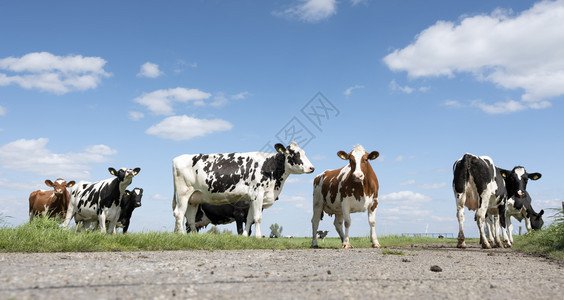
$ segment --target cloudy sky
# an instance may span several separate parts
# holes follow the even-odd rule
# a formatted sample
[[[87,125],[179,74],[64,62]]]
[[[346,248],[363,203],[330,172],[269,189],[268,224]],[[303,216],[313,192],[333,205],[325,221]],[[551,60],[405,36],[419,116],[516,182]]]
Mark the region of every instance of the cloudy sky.
[[[7,223],[17,226],[27,220],[29,194],[36,189],[46,189],[45,179],[98,181],[110,177],[108,167],[142,168],[130,187],[144,187],[143,206],[135,211],[130,230],[173,231],[171,161],[180,154],[263,151],[274,152],[272,145],[296,140],[304,149],[318,171],[343,167],[343,161],[335,155],[340,149],[349,152],[357,143],[382,155],[371,163],[381,183],[376,228],[378,235],[426,232],[457,233],[456,209],[451,185],[453,163],[465,153],[490,156],[498,166],[509,169],[519,164],[544,176],[538,181],[528,183],[535,210],[560,207],[564,190],[559,165],[564,147],[563,130],[564,60],[564,1],[384,1],[362,0],[218,1],[55,1],[0,1],[0,168],[0,214]],[[308,236],[311,230],[313,175],[291,175],[275,205],[264,212],[262,230],[268,235],[270,224],[279,223],[285,235]],[[369,234],[366,213],[354,214],[350,234],[363,237]],[[477,235],[472,211],[466,217],[467,235]],[[331,218],[326,217],[319,227],[336,235]],[[235,231],[234,225],[221,227]]]

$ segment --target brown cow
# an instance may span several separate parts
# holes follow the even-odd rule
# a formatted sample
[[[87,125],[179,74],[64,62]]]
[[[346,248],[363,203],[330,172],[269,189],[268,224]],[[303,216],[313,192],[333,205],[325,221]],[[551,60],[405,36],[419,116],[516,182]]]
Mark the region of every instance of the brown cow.
[[[66,181],[60,178],[53,183],[50,179],[45,180],[46,185],[54,189],[51,191],[38,190],[31,193],[29,199],[29,210],[30,222],[33,220],[34,216],[40,213],[49,217],[54,217],[60,214],[63,219],[65,218],[70,196],[67,187],[72,187],[75,183],[75,181],[66,182]]]
[[[380,247],[375,230],[375,211],[378,203],[377,199],[379,186],[377,178],[368,160],[376,159],[379,155],[376,150],[368,154],[361,145],[356,145],[350,153],[339,151],[337,154],[341,159],[349,161],[349,164],[339,169],[333,170],[328,170],[314,178],[313,209],[312,225],[313,233],[312,247],[317,248],[317,231],[319,223],[324,211],[330,215],[335,214],[335,218],[334,225],[342,241],[342,248],[352,248],[349,242],[349,229],[351,222],[350,213],[361,212],[368,210],[368,216],[372,246],[376,248]],[[343,218],[345,222],[345,231],[343,234]]]

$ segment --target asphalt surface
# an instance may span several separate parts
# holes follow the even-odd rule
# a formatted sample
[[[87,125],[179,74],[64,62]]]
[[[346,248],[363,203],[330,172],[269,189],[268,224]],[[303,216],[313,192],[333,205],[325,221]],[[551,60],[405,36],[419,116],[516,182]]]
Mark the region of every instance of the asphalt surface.
[[[474,243],[464,250],[443,245],[425,246],[390,249],[393,254],[383,254],[383,249],[332,249],[192,251],[45,253],[0,253],[0,299],[348,299],[536,299],[561,299],[564,294],[564,263],[507,249],[482,250]]]

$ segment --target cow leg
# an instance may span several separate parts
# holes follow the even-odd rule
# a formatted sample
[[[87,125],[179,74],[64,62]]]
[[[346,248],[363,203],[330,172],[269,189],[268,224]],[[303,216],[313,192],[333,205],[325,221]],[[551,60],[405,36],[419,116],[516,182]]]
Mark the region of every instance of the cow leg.
[[[464,206],[462,205],[457,205],[457,217],[459,225],[458,243],[457,246],[459,248],[466,248],[464,232],[463,233],[464,213]]]
[[[186,217],[188,225],[190,228],[190,232],[192,233],[196,233],[198,232],[196,224],[196,216],[198,209],[198,204],[191,204],[189,203],[186,210]],[[182,226],[184,219],[184,217],[181,217],[180,222]],[[185,234],[187,229],[183,229],[182,233]]]
[[[499,219],[499,223],[497,223],[496,231],[497,231],[496,241],[499,245],[499,247],[502,247],[502,244],[500,240],[498,227],[499,228],[501,225],[501,229],[503,240],[503,247],[507,247],[505,248],[511,247],[512,243],[509,239],[508,235],[507,234],[507,223],[506,208],[506,204],[502,204],[498,206]]]
[[[260,224],[262,220],[262,206],[263,202],[264,192],[260,192],[254,201],[251,201],[249,210],[254,212],[253,213],[253,218],[252,220],[255,224],[255,236],[256,238],[260,238],[262,237],[261,233]],[[246,226],[250,231],[250,226],[251,222],[249,222],[248,226]]]
[[[250,234],[251,225],[254,219],[254,212],[252,208],[252,202],[254,201],[251,201],[251,206],[250,204],[249,210],[247,216],[247,220],[243,231],[242,236],[249,236]]]
[[[370,236],[373,248],[380,248],[380,245],[377,239],[375,228],[375,218],[376,208],[373,212],[371,209],[368,209],[368,220],[370,228]]]
[[[176,221],[175,224],[175,233],[179,233],[186,234],[186,230],[184,227],[184,221],[186,213],[190,213],[192,211],[189,207],[189,200],[194,192],[194,189],[191,187],[187,187],[186,191],[180,192],[177,201],[173,201],[173,215]],[[195,226],[195,217],[197,210],[197,203],[193,209],[193,218],[188,217],[188,222],[193,232],[197,232]],[[175,193],[174,198],[176,198],[176,182],[175,185]]]
[[[110,220],[108,227],[109,225],[108,232],[110,234],[116,234],[117,232],[116,228],[117,222],[117,220],[112,220],[111,222]]]
[[[532,228],[530,220],[529,216],[528,218],[526,215],[524,219],[526,227],[528,233],[532,232]]]
[[[495,246],[492,247],[498,248],[502,247],[502,244],[500,240],[500,234],[499,236],[500,226],[500,216],[498,215],[493,215],[493,222],[492,226],[493,234],[493,242],[490,242],[490,244],[494,244]],[[502,230],[504,229],[502,226]]]
[[[333,221],[336,230],[339,235],[342,242],[344,242],[345,235],[344,237],[344,235],[342,225],[343,227],[343,218],[341,214],[335,214],[335,218],[334,223]]]
[[[342,208],[344,224],[344,238],[342,242],[342,248],[354,248],[350,245],[349,238],[349,229],[351,224],[350,209],[349,205],[345,202],[342,203]]]
[[[482,248],[487,249],[491,249],[491,246],[487,239],[485,235],[484,225],[487,208],[485,207],[479,207],[475,215],[475,220],[477,223],[478,228],[480,233],[480,241]]]
[[[512,244],[513,244],[513,238],[512,236],[513,226],[511,222],[510,216],[508,216],[506,215],[507,230],[509,242]]]
[[[72,218],[73,218],[75,213],[75,209],[74,205],[71,204],[73,203],[69,203],[69,204],[65,218],[65,220],[62,225],[62,227],[66,229],[70,223]]]
[[[106,216],[105,212],[102,211],[99,215],[98,218],[98,224],[100,231],[102,234],[106,234]]]
[[[312,224],[312,248],[318,248],[317,233],[318,228],[321,217],[323,213],[323,205],[317,198],[315,199],[314,200],[313,211],[313,215],[311,220]]]

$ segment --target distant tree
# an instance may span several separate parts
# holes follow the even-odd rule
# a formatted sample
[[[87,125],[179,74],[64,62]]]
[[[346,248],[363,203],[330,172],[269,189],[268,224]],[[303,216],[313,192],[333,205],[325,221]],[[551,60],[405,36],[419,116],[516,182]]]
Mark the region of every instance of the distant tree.
[[[282,233],[283,227],[278,225],[276,222],[274,225],[273,223],[270,227],[271,232],[270,235],[271,238],[278,238],[282,236]]]
[[[219,234],[220,232],[220,231],[216,226],[212,226],[207,232],[207,233],[214,234]]]

